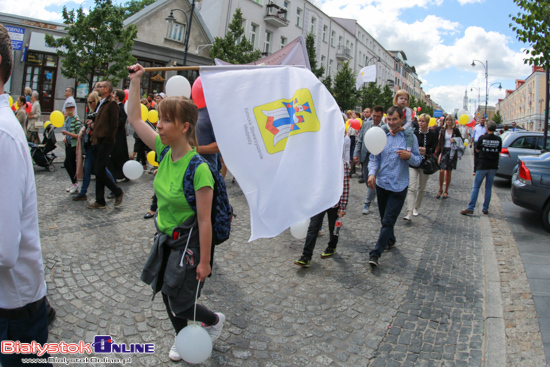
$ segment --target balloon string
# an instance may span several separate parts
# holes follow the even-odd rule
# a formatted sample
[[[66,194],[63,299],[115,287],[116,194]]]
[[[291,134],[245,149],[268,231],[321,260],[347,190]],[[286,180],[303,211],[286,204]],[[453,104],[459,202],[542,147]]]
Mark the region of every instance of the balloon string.
[[[198,285],[195,299],[194,312],[194,322],[196,322],[196,311],[198,295],[200,288],[200,280],[199,278]]]

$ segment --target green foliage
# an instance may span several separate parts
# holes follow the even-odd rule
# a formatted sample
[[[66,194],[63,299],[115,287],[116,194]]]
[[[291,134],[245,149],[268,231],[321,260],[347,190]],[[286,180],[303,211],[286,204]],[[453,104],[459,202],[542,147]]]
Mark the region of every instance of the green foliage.
[[[229,28],[224,38],[216,37],[210,51],[210,57],[213,59],[217,58],[233,64],[246,64],[260,59],[261,55],[260,50],[254,50],[253,45],[246,39],[242,25],[243,19],[241,9],[237,8],[233,17],[232,21],[229,25]]]
[[[528,57],[524,61],[530,65],[541,66],[546,66],[550,65],[550,40],[547,35],[548,31],[548,24],[550,20],[550,1],[546,0],[514,0],[514,3],[524,11],[524,13],[518,12],[516,16],[510,15],[513,22],[509,25],[516,34],[517,39],[522,42],[529,43],[533,49],[526,48],[524,51]]]
[[[376,105],[384,105],[382,98],[382,91],[380,87],[375,82],[371,82],[367,85],[362,87],[359,91],[359,95],[361,103],[362,109],[368,107],[370,108]]]
[[[330,74],[325,78],[324,78],[322,82],[330,93],[332,94],[332,78]]]
[[[494,115],[492,120],[497,124],[499,124],[503,122],[503,118],[501,114],[500,115],[500,111],[496,111],[495,115]]]
[[[359,101],[356,89],[356,77],[349,66],[349,61],[341,64],[342,66],[336,75],[334,81],[334,85],[332,91],[335,99],[342,110],[354,110]]]
[[[152,4],[157,0],[129,0],[123,5],[124,15],[124,19],[126,19],[145,8],[147,6]]]
[[[386,84],[383,89],[381,99],[381,103],[378,103],[383,106],[384,106],[385,110],[389,109],[389,107],[393,106],[393,102],[394,94],[391,88]]]
[[[67,32],[66,36],[56,39],[50,35],[46,34],[46,42],[48,46],[57,48],[64,47],[66,51],[58,50],[57,54],[62,58],[62,65],[61,72],[64,77],[86,82],[90,85],[91,90],[95,75],[102,74],[102,80],[109,80],[115,85],[128,75],[126,67],[136,62],[131,53],[137,33],[137,28],[133,25],[124,28],[123,24],[124,14],[124,8],[113,5],[111,0],[95,0],[95,7],[86,15],[81,7],[76,10],[68,11],[65,6],[62,13]]]
[[[318,69],[317,66],[315,40],[313,33],[309,33],[306,38],[306,48],[312,73],[318,78],[321,78],[326,70],[322,64]]]

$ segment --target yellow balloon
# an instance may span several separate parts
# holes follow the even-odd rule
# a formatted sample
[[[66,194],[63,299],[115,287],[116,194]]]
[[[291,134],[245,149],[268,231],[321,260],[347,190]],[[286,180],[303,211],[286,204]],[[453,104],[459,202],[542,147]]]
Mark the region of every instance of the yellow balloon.
[[[146,106],[142,104],[141,105],[141,116],[143,121],[146,121],[148,118],[148,114],[149,112]]]
[[[45,129],[52,123],[50,121],[46,121],[43,125],[44,129]]]
[[[63,126],[64,124],[64,116],[62,112],[60,111],[53,111],[50,115],[50,119],[51,123],[54,127],[59,128]]]
[[[147,155],[147,160],[149,163],[150,164],[155,167],[158,167],[158,162],[156,162],[155,157],[156,159],[156,155],[155,151],[150,151]]]
[[[148,118],[149,122],[153,123],[157,123],[159,119],[158,112],[157,110],[152,110],[148,112]]]
[[[437,125],[437,120],[433,117],[431,118],[430,118],[429,122],[429,126],[432,127]]]
[[[9,99],[9,104],[10,108],[12,107],[13,103],[13,99],[11,95],[7,98]]]
[[[464,114],[459,117],[459,124],[464,125],[468,124],[469,123],[469,119],[468,115]]]

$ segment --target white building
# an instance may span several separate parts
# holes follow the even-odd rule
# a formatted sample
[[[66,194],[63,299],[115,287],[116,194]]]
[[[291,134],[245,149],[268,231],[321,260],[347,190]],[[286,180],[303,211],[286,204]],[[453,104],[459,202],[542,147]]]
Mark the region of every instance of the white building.
[[[207,26],[213,37],[224,37],[236,9],[240,8],[243,14],[243,26],[247,38],[251,41],[255,48],[260,50],[266,55],[274,52],[301,35],[314,34],[316,39],[317,64],[325,68],[325,76],[330,75],[334,76],[342,62],[350,61],[350,66],[356,73],[364,66],[377,64],[377,84],[382,87],[387,85],[394,87],[394,76],[395,62],[393,56],[353,19],[349,19],[330,17],[309,1],[303,0],[224,0],[214,1],[204,0],[200,11]],[[420,83],[416,75],[417,83],[418,87]]]

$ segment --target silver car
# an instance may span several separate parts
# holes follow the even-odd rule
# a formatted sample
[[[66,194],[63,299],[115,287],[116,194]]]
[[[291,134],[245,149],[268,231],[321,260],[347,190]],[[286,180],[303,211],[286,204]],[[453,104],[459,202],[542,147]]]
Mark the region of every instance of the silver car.
[[[542,213],[543,224],[546,230],[550,231],[550,152],[535,156],[523,156],[518,159],[518,171],[513,175],[511,194],[513,203],[527,209]]]
[[[502,149],[500,154],[499,165],[496,176],[508,179],[511,179],[514,173],[519,157],[526,155],[537,155],[543,152],[542,146],[543,144],[543,133],[541,132],[521,130],[522,131],[508,131],[499,136],[502,138]],[[546,145],[546,151],[550,151],[550,135]]]

